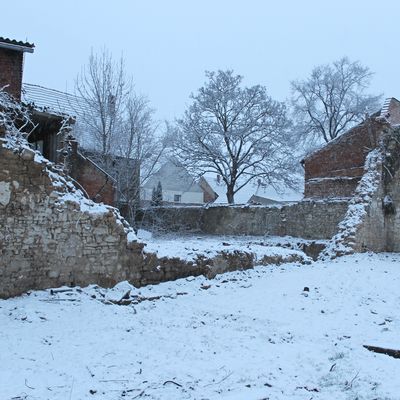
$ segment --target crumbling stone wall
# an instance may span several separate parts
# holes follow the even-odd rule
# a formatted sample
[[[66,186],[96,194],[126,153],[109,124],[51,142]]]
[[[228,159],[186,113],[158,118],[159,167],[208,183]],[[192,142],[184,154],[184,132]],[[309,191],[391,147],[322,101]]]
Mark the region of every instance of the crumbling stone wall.
[[[357,251],[367,250],[378,251],[400,251],[400,129],[397,125],[386,128],[382,137],[379,150],[381,155],[381,161],[378,163],[376,172],[378,177],[377,182],[376,189],[370,199],[366,214],[356,233],[354,249]]]
[[[331,257],[355,252],[370,251],[380,252],[385,251],[400,251],[400,217],[399,213],[400,203],[400,127],[388,126],[383,130],[378,147],[368,154],[363,176],[351,201],[344,220],[340,223],[338,232],[332,239],[331,243],[324,252],[323,255]]]
[[[106,285],[125,279],[140,280],[140,271],[143,245],[135,242],[128,243],[124,225],[119,221],[111,208],[100,213],[81,212],[79,203],[72,200],[64,202],[59,199],[69,190],[51,179],[51,167],[44,159],[35,162],[35,152],[26,148],[18,153],[16,149],[2,147],[0,141],[0,296],[5,297],[15,295],[33,288],[42,288],[73,284],[82,285],[94,282]]]
[[[386,250],[389,251],[400,252],[400,172],[398,169],[393,177],[393,179],[387,187],[384,199],[386,196],[390,196],[389,200],[391,204],[386,204],[385,223],[387,231],[387,245]]]
[[[71,285],[85,286],[94,283],[104,286],[111,286],[122,280],[127,280],[137,286],[205,273],[203,266],[177,259],[158,259],[154,254],[143,252],[144,244],[133,240],[128,240],[133,234],[131,228],[119,215],[116,209],[103,205],[98,205],[86,199],[75,190],[69,178],[65,176],[49,162],[27,147],[7,146],[0,132],[0,298],[18,295],[28,290]]]
[[[198,207],[160,207],[146,212],[140,222],[144,228],[171,231],[195,231],[210,234],[235,235],[269,235],[301,237],[307,239],[330,239],[337,231],[337,226],[344,216],[348,206],[348,201],[306,201],[277,207],[259,206],[226,206]]]

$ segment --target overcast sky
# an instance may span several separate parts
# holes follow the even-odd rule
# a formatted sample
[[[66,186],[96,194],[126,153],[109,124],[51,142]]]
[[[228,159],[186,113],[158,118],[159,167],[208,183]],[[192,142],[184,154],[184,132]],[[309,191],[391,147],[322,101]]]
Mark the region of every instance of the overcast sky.
[[[282,0],[278,1],[258,0],[116,0],[71,0],[65,1],[35,0],[19,0],[14,2],[2,1],[0,9],[2,19],[0,36],[35,42],[35,54],[26,54],[24,81],[60,90],[73,91],[74,79],[87,60],[92,48],[97,50],[105,46],[118,58],[122,53],[126,60],[127,69],[133,76],[137,91],[148,96],[160,119],[171,119],[182,114],[189,101],[189,94],[204,84],[204,70],[231,69],[244,76],[246,85],[262,84],[267,87],[271,96],[284,101],[290,94],[289,81],[306,77],[315,65],[334,61],[345,55],[368,66],[376,73],[370,91],[400,98],[400,59],[398,42],[400,35],[400,1],[338,0],[329,2],[318,0]]]

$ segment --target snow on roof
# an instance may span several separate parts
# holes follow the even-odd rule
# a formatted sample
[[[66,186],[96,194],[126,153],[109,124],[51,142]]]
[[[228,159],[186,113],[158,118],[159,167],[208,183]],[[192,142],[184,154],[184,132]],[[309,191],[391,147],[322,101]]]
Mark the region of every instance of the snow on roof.
[[[71,94],[53,89],[43,87],[43,86],[26,83],[23,83],[22,88],[22,98],[23,102],[52,111],[59,112],[73,116],[82,115],[88,111],[83,99]]]
[[[143,186],[144,188],[151,189],[157,186],[158,182],[161,182],[163,190],[172,190],[188,192],[197,192],[202,193],[203,191],[199,185],[195,180],[183,166],[178,166],[175,162],[171,161],[166,161],[160,168]]]
[[[400,122],[400,101],[393,97],[391,97],[386,99],[380,112],[380,117],[384,119],[393,125],[398,125]]]

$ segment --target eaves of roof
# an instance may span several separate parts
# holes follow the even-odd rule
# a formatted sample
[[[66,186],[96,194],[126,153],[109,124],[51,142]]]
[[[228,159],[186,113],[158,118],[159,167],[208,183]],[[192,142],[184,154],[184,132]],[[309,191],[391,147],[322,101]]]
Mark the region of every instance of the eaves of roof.
[[[24,42],[2,37],[0,37],[0,48],[4,48],[17,51],[33,53],[35,45],[32,43]]]

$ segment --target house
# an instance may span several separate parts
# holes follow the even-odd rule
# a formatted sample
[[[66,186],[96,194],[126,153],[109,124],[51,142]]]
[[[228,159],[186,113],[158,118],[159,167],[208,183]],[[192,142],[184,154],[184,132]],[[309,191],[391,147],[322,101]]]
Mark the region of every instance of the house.
[[[149,204],[152,199],[153,188],[154,190],[160,181],[162,188],[163,203],[178,204],[202,204],[214,201],[218,197],[204,177],[200,181],[196,181],[183,166],[179,165],[176,161],[169,160],[161,166],[159,170],[143,185],[141,193],[141,199],[144,204]]]
[[[41,152],[46,158],[55,163],[62,164],[64,172],[70,175],[75,181],[76,186],[81,189],[91,199],[98,202],[102,201],[107,204],[114,205],[116,196],[116,181],[108,174],[88,158],[83,156],[79,151],[78,144],[73,136],[76,120],[70,115],[74,115],[71,105],[71,98],[60,92],[35,86],[36,91],[32,90],[34,85],[22,84],[24,53],[33,53],[34,44],[21,42],[0,37],[0,86],[26,109],[32,124],[24,129],[31,147]]]
[[[54,162],[61,162],[60,153],[64,144],[62,141],[62,135],[57,134],[64,128],[67,128],[66,123],[70,126],[73,124],[73,120],[68,116],[61,113],[50,113],[45,109],[27,105],[25,110],[29,113],[32,124],[25,129],[29,132],[28,140],[34,149],[40,150],[45,157]],[[10,95],[17,102],[21,101],[24,58],[24,53],[33,53],[35,46],[31,43],[18,41],[6,38],[0,37],[0,88]]]
[[[387,127],[387,124],[394,125],[400,124],[400,102],[394,98],[388,98],[380,111],[318,150],[309,155],[303,160],[303,164],[305,171],[305,183],[304,198],[351,198],[357,186],[364,173],[364,167],[367,154],[372,150],[377,147]]]
[[[24,52],[33,52],[34,45],[13,40],[0,38],[0,52],[1,84],[13,97],[27,106],[30,110],[31,118],[35,128],[28,136],[28,141],[35,150],[39,150],[46,158],[56,163],[64,163],[68,174],[75,179],[77,185],[93,200],[115,206],[127,203],[127,199],[131,198],[133,192],[139,194],[139,172],[138,165],[133,159],[129,159],[115,155],[105,158],[100,156],[94,145],[90,129],[84,122],[83,116],[90,112],[85,102],[78,97],[71,94],[37,85],[22,82]],[[68,151],[68,162],[64,159]],[[68,135],[68,141],[65,140]]]

